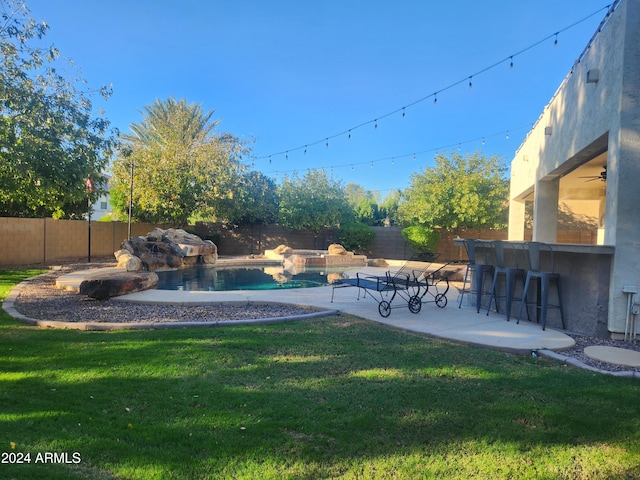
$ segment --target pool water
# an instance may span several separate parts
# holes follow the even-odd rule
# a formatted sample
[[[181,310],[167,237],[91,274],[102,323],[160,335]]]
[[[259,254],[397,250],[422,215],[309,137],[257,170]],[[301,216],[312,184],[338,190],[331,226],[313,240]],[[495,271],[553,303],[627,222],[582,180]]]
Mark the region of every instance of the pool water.
[[[307,288],[327,285],[329,281],[327,279],[328,273],[324,270],[308,269],[304,272],[294,274],[281,268],[268,267],[238,268],[196,267],[192,268],[157,272],[159,278],[158,290],[209,291],[258,290],[270,290],[294,288]]]

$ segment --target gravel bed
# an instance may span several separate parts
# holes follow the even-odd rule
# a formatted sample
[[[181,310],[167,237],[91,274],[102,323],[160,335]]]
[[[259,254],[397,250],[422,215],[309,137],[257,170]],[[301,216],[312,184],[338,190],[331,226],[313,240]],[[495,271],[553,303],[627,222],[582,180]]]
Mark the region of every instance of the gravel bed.
[[[115,298],[104,301],[95,300],[76,293],[64,291],[56,288],[55,281],[57,277],[75,270],[80,270],[102,266],[115,266],[115,264],[81,264],[83,265],[66,266],[31,279],[23,284],[21,292],[14,304],[17,311],[28,317],[41,320],[75,322],[148,323],[171,322],[222,322],[238,320],[284,317],[307,314],[317,311],[316,309],[284,304],[247,303],[243,304],[214,304],[199,306],[165,305],[155,305],[139,304],[120,301]]]
[[[626,342],[609,339],[579,335],[566,332],[576,341],[575,345],[572,349],[559,352],[562,355],[573,358],[590,367],[605,371],[614,372],[622,372],[624,371],[640,373],[640,368],[611,364],[605,362],[601,362],[591,358],[584,354],[584,348],[591,346],[603,346],[623,348],[629,350],[640,352],[640,344],[637,342]]]
[[[103,266],[116,266],[108,262],[98,264],[77,264],[64,266],[29,280],[24,286],[14,305],[17,311],[28,317],[44,320],[75,322],[151,323],[166,322],[221,322],[252,319],[284,317],[312,313],[314,309],[284,304],[262,304],[258,303],[236,304],[214,304],[202,306],[145,305],[119,301],[115,298],[105,301],[99,301],[74,293],[63,291],[55,287],[55,279],[59,276],[75,270],[81,270]],[[605,371],[614,372],[628,371],[640,373],[640,369],[600,362],[583,354],[586,347],[595,345],[617,347],[636,351],[640,351],[640,344],[580,335],[567,332],[577,343],[572,349],[559,352],[561,355],[572,358],[590,367]]]

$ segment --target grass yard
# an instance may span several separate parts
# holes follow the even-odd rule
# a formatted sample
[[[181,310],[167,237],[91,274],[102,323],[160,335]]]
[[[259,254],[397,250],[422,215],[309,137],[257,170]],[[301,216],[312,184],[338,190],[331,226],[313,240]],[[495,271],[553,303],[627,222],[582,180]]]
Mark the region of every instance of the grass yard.
[[[431,339],[349,316],[272,325],[153,331],[87,332],[37,329],[23,326],[2,312],[0,328],[0,479],[319,479],[328,478],[391,479],[440,478],[453,479],[640,479],[640,383],[636,380],[597,374],[567,367],[547,359],[513,355]],[[0,298],[4,298],[12,285],[34,272],[0,272]],[[31,463],[15,464],[19,455]]]

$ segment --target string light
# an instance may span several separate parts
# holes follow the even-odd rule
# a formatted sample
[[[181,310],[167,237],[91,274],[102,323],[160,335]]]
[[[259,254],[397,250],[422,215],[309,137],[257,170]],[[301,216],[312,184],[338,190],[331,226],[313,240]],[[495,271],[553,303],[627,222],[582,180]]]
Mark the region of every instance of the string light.
[[[513,57],[511,55],[510,60],[510,69],[513,69],[514,65],[513,61]]]
[[[331,169],[332,173],[334,169],[349,167],[355,172],[355,166],[369,164],[370,168],[374,168],[376,163],[390,161],[394,165],[395,160],[410,157],[416,162],[418,155],[433,153],[437,156],[441,150],[445,151],[457,148],[460,150],[462,144],[472,144],[480,141],[484,145],[487,138],[503,135],[508,139],[510,131],[530,130],[532,125],[522,125],[509,130],[504,130],[493,134],[485,135],[475,138],[429,149],[401,155],[397,155],[371,160],[365,160],[361,162],[322,166],[314,169]],[[282,172],[276,171],[277,174]]]
[[[617,6],[619,2],[615,2],[592,13],[586,17],[568,26],[517,52],[512,54],[501,60],[477,72],[447,86],[432,94],[416,100],[384,115],[379,116],[374,120],[366,121],[347,130],[330,136],[325,138],[325,144],[328,148],[328,140],[348,133],[350,138],[351,131],[373,122],[376,129],[378,120],[385,118],[401,110],[404,118],[406,108],[414,106],[433,96],[433,100],[434,106],[438,101],[437,94],[444,91],[454,88],[464,81],[468,79],[469,88],[472,88],[472,77],[486,72],[509,60],[510,67],[512,67],[514,57],[521,55],[534,48],[551,38],[554,37],[554,46],[557,46],[558,38],[559,34],[572,28],[586,21],[601,11],[605,8],[607,9],[607,16],[603,22],[604,23],[611,13]],[[303,147],[296,147],[288,150],[274,153],[264,156],[257,157],[257,159],[271,158],[272,155],[280,155],[286,152],[300,149]],[[306,155],[306,149],[310,146],[316,145],[322,141],[317,141],[304,146]]]

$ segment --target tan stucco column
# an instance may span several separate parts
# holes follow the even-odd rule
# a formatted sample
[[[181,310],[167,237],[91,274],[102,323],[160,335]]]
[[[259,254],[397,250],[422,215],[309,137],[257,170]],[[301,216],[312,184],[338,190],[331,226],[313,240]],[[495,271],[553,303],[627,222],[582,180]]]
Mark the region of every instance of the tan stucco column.
[[[508,233],[508,239],[512,241],[524,241],[525,221],[525,202],[514,199],[511,199],[509,206]]]
[[[540,180],[536,182],[535,189],[533,225],[533,240],[542,242],[555,243],[557,239],[558,204],[559,192],[559,178],[555,178],[551,180]]]
[[[607,198],[605,222],[605,243],[615,245],[615,252],[612,264],[609,292],[608,327],[611,332],[623,334],[626,326],[627,295],[624,290],[634,286],[640,290],[640,215],[637,210],[640,205],[640,89],[638,83],[640,72],[640,64],[637,60],[640,56],[640,0],[629,0],[620,6],[627,11],[624,20],[624,44],[623,48],[625,61],[622,71],[622,89],[619,102],[619,124],[614,123],[609,134],[609,157],[607,163]],[[633,302],[639,302],[640,298],[636,295]]]

